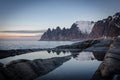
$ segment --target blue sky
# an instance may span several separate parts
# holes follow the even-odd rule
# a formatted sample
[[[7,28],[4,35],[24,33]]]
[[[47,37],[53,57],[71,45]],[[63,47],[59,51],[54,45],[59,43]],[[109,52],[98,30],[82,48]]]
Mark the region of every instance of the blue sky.
[[[79,20],[90,21],[95,21],[106,18],[108,16],[120,11],[120,0],[0,0],[0,31],[9,30],[44,30],[50,27],[51,28],[55,28],[56,26],[60,26],[61,28],[66,27],[70,27],[74,22]]]

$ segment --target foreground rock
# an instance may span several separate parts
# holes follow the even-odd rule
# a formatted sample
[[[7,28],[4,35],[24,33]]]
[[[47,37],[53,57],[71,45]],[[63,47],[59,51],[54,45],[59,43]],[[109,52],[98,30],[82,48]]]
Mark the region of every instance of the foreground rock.
[[[112,80],[115,75],[117,75],[117,79],[119,80],[120,70],[120,37],[116,37],[118,38],[105,39],[91,40],[89,40],[77,43],[70,45],[66,45],[55,47],[58,49],[80,49],[82,51],[89,51],[93,52],[94,56],[97,57],[98,60],[100,61],[104,60],[103,61],[100,65],[98,69],[95,73],[92,78],[92,80]],[[100,53],[100,57],[101,55],[103,56],[98,58],[98,57]],[[97,56],[96,54],[97,52]]]
[[[104,58],[104,60],[96,71],[92,78],[92,80],[111,80],[114,76],[115,75],[119,75],[120,73],[120,42],[120,38],[118,37],[119,38],[109,39],[102,39],[90,40],[86,40],[81,42],[75,43],[71,45],[66,45],[55,47],[57,48],[48,49],[48,53],[50,51],[57,51],[57,55],[58,53],[59,55],[60,51],[64,51],[69,50],[67,51],[72,51],[72,56],[76,56],[81,51],[89,51],[93,52],[94,56],[99,60],[102,61]],[[71,56],[67,56],[65,57],[59,57],[47,59],[38,59],[30,61],[31,60],[17,60],[13,61],[6,65],[0,64],[0,79],[3,80],[32,80],[38,77],[38,76],[42,76],[42,75],[46,74],[51,71],[63,64],[65,61],[69,60]],[[36,51],[40,49],[35,49],[37,50],[32,50],[22,51],[23,53],[31,51]],[[96,53],[102,54],[102,56],[101,58],[97,57],[100,55],[96,54]],[[77,50],[77,53],[75,53],[73,52]],[[120,77],[118,76],[117,78],[119,79]],[[13,54],[12,50],[11,53]],[[16,55],[16,50],[15,53]],[[9,54],[9,51],[8,52]],[[18,52],[19,54],[19,51]]]
[[[93,45],[94,44],[101,42],[98,40],[86,40],[81,42],[80,42],[72,44],[73,45],[64,45],[56,47],[55,49],[77,49],[82,50],[87,48]]]
[[[89,47],[86,49],[84,50],[87,51],[101,53],[106,53],[108,50],[113,41],[113,39],[101,39],[97,41],[99,41],[99,42],[95,44],[94,44],[90,47]]]
[[[93,76],[92,80],[112,80],[115,75],[120,75],[120,38],[116,38],[116,40],[115,38],[113,44],[111,44],[110,48],[105,56],[104,61],[102,62],[97,70]],[[118,79],[119,80],[119,76],[117,77]]]
[[[107,53],[99,52],[92,52],[96,60],[97,59],[99,61],[103,61],[106,54]]]
[[[0,59],[5,58],[11,56],[19,55],[32,52],[39,51],[46,50],[48,49],[14,49],[10,50],[0,50]]]
[[[39,76],[41,76],[48,73],[61,65],[65,62],[69,60],[71,57],[72,56],[66,56],[64,57],[58,57],[47,59],[37,59],[32,61],[28,60],[16,60],[11,62],[6,65],[3,66],[3,64],[0,64],[0,80],[32,80],[38,77]]]
[[[4,72],[5,68],[4,70],[3,65],[4,64],[0,63],[0,80],[6,80],[6,76],[5,76]]]
[[[74,50],[84,51],[95,52],[99,53],[97,52],[102,53],[100,52],[105,53],[108,51],[108,50],[113,41],[113,39],[96,39],[94,40],[86,40],[81,42],[75,43],[71,45],[64,45],[56,47],[54,50],[66,50],[64,49],[69,50],[67,49],[71,50],[75,49]]]

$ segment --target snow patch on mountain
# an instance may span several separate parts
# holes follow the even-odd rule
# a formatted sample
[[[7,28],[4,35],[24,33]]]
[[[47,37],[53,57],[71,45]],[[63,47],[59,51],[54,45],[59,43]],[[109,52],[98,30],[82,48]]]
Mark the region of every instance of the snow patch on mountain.
[[[81,33],[87,33],[85,32],[90,33],[91,32],[95,22],[91,21],[77,21],[74,23],[78,25],[76,26],[80,28],[79,29],[83,32]]]

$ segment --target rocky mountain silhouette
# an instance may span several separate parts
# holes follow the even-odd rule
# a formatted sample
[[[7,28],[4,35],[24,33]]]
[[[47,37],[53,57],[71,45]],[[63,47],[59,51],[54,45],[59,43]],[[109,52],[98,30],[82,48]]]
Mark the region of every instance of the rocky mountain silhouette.
[[[101,20],[97,21],[94,26],[89,36],[89,37],[93,38],[106,37],[115,37],[119,35],[120,35],[120,12],[116,13],[115,15],[111,16],[108,17],[108,18]]]
[[[79,40],[85,38],[87,38],[85,37],[89,34],[87,32],[83,33],[79,28],[79,27],[76,26],[79,24],[73,23],[71,27],[72,28],[65,28],[65,26],[62,30],[59,26],[55,29],[53,29],[51,30],[50,28],[42,35],[40,40],[49,40],[47,41],[52,40],[50,41],[55,40],[64,40],[62,41],[67,40]]]
[[[51,30],[50,28],[42,35],[40,40],[50,41],[61,40],[79,40],[91,38],[99,38],[103,37],[101,38],[108,37],[115,37],[120,35],[120,12],[116,13],[116,14],[112,16],[108,16],[108,18],[101,20],[100,20],[96,22],[90,21],[92,22],[88,21],[76,21],[76,22],[72,24],[71,28],[65,28],[61,29],[59,26],[55,29],[53,29]]]

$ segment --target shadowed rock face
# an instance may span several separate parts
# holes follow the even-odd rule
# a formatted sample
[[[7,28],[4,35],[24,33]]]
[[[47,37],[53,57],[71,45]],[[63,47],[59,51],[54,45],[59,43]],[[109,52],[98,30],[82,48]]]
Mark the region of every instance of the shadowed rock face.
[[[110,48],[106,54],[104,60],[100,65],[93,76],[92,80],[113,80],[111,79],[115,76],[113,75],[119,75],[120,73],[120,38],[116,38],[113,43],[114,44],[111,44]],[[119,80],[119,77],[117,77],[118,79]]]
[[[90,47],[89,47],[86,49],[84,50],[87,51],[95,52],[102,53],[106,53],[108,50],[113,41],[112,39],[102,39],[98,40],[99,42],[95,44],[94,44]]]
[[[93,38],[108,37],[116,37],[120,35],[120,12],[116,13],[115,15],[111,16],[109,16],[105,19],[97,21],[93,27],[91,32],[90,33],[90,34],[86,32],[87,33],[82,33],[82,31],[76,26],[79,26],[75,23],[73,23],[70,29],[64,29],[66,28],[61,29],[59,26],[55,29],[53,29],[51,30],[50,28],[42,35],[40,40],[47,40],[45,41],[54,40],[81,40],[89,38]]]
[[[69,60],[71,57],[72,56],[66,56],[64,57],[56,57],[48,59],[37,59],[32,61],[30,60],[16,60],[11,62],[4,66],[2,65],[4,64],[0,64],[0,79],[3,80],[32,80],[36,78],[46,74],[53,70],[61,65],[65,62]]]
[[[93,52],[94,57],[99,61],[103,61],[104,58],[106,53],[98,52]]]
[[[95,24],[89,36],[89,37],[94,38],[98,38],[106,36],[107,37],[118,37],[116,36],[120,35],[120,12],[116,13],[115,15],[111,16],[110,16],[107,18],[99,21],[95,23]]]
[[[82,50],[87,48],[93,45],[94,44],[98,43],[100,41],[98,40],[87,40],[85,41],[84,41],[72,44],[73,45],[64,45],[56,47],[55,49],[77,49]]]
[[[6,80],[6,78],[4,74],[4,70],[3,65],[4,64],[0,63],[0,80]]]
[[[14,49],[12,50],[0,50],[0,59],[11,56],[19,55],[31,52],[40,51],[44,49]]]

